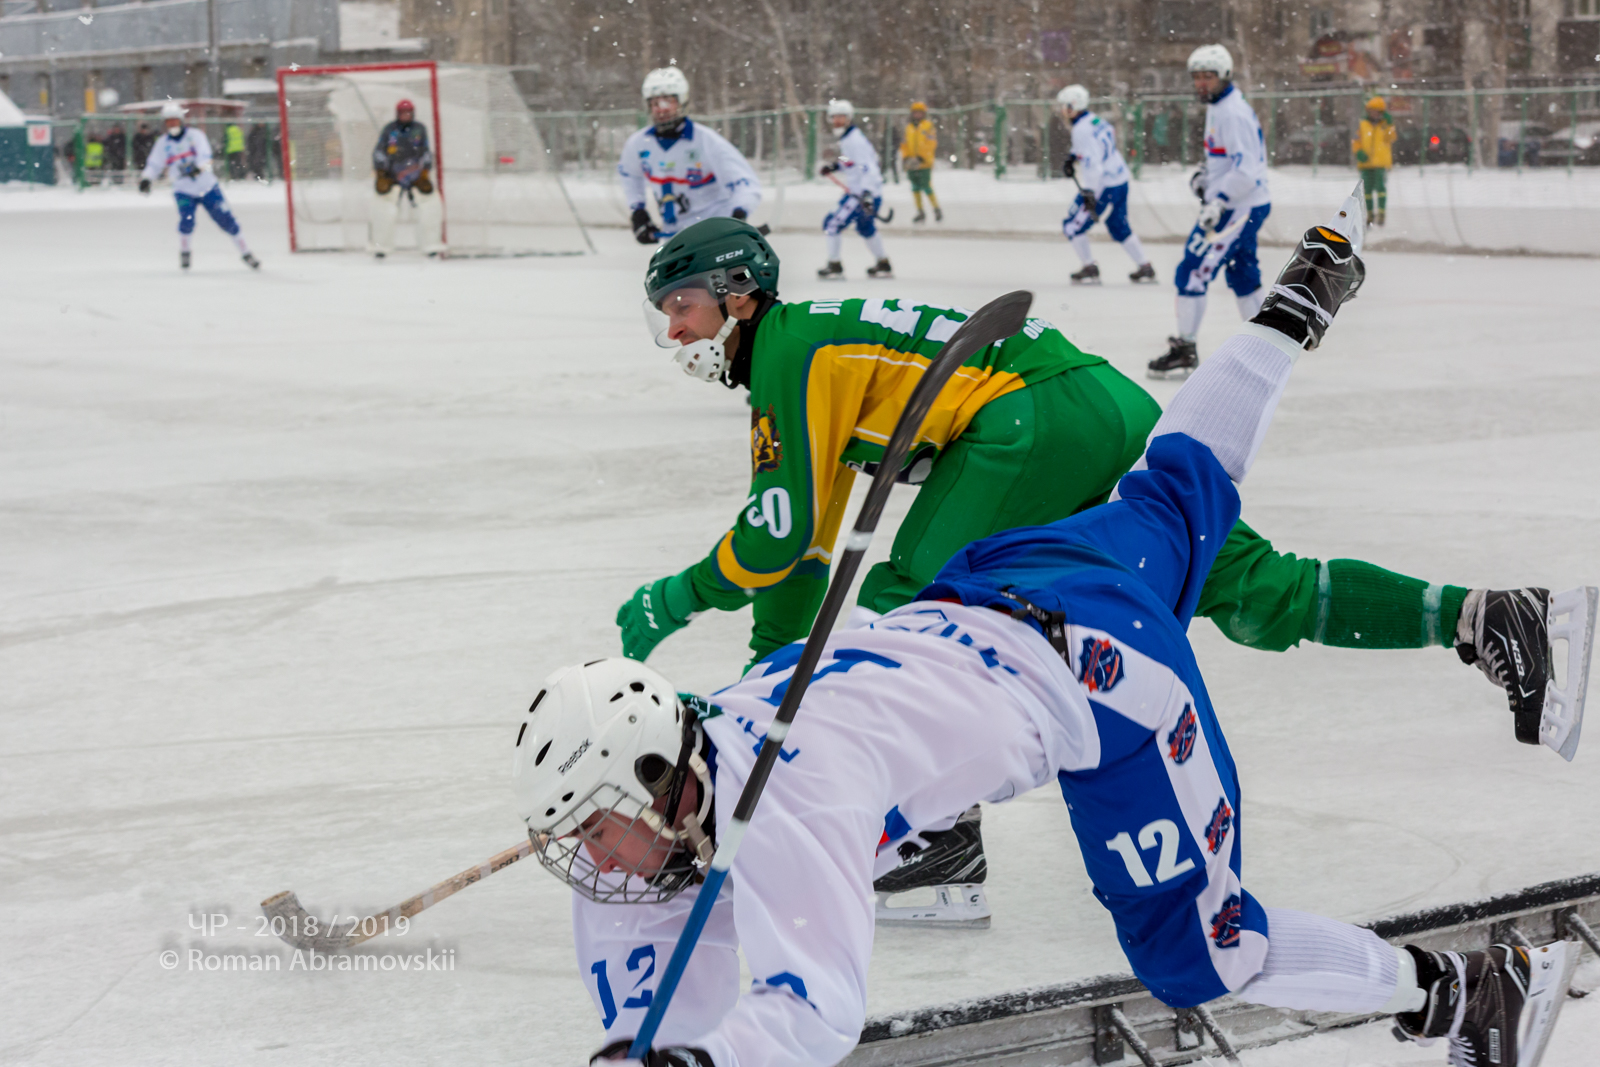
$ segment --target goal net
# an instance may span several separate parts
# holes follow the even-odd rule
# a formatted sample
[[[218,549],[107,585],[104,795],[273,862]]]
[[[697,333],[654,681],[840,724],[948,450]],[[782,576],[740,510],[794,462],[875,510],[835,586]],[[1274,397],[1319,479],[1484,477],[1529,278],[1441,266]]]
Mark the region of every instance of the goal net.
[[[445,242],[450,255],[570,255],[594,251],[551,158],[508,70],[498,68],[421,62],[415,63],[286,68],[277,71],[292,251],[361,250],[371,247],[370,216],[380,205],[375,192],[372,158],[380,130],[393,118],[400,99],[413,101],[416,120],[426,125],[435,159],[433,177],[443,209]],[[397,248],[417,248],[412,206],[402,197],[395,235]]]

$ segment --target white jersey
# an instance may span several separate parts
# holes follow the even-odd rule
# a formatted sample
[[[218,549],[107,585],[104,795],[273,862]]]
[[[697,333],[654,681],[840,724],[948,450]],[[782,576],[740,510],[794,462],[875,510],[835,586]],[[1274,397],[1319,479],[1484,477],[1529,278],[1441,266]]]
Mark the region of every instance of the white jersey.
[[[1204,143],[1206,152],[1205,178],[1206,202],[1220,199],[1230,208],[1251,208],[1270,203],[1267,175],[1267,161],[1262,130],[1258,118],[1236,86],[1230,85],[1219,99],[1207,106]]]
[[[143,178],[153,181],[159,180],[170,168],[175,192],[199,198],[218,187],[218,180],[212,172],[212,150],[206,135],[197,127],[185,126],[177,138],[163,132],[152,147],[142,174]],[[189,168],[197,168],[197,173],[191,176],[184,173]]]
[[[1115,128],[1093,113],[1085,111],[1079,114],[1071,126],[1071,151],[1076,161],[1076,173],[1079,184],[1099,197],[1106,188],[1127,184],[1131,176],[1125,161],[1117,147]]]
[[[850,193],[860,195],[881,196],[883,181],[878,155],[868,138],[859,128],[852,124],[838,140],[838,159],[839,169],[835,173],[846,185]]]
[[[1096,768],[1101,746],[1086,691],[1039,632],[992,609],[926,601],[899,608],[862,629],[842,631],[831,638],[732,870],[655,1043],[703,1047],[718,1065],[753,1064],[813,1067],[837,1063],[856,1045],[865,1018],[867,974],[874,936],[873,880],[900,862],[884,831],[886,816],[895,811],[912,830],[942,825],[976,801],[1003,802],[1055,781],[1058,771]],[[694,898],[692,890],[660,905],[597,904],[575,895],[573,913],[579,969],[605,1025],[607,1042],[636,1033]],[[716,826],[723,832],[793,672],[795,655],[781,668],[769,662],[712,698],[715,706],[703,725],[715,752]],[[1158,693],[1147,684],[1119,686],[1116,696],[1155,704],[1167,701],[1174,687],[1168,672]],[[740,948],[756,981],[740,996]]]
[[[645,208],[648,201],[657,205],[663,235],[669,235],[706,218],[731,216],[736,207],[750,215],[761,201],[761,184],[754,170],[739,150],[715,131],[686,119],[679,137],[664,142],[650,126],[633,133],[624,144],[618,166],[630,210]]]

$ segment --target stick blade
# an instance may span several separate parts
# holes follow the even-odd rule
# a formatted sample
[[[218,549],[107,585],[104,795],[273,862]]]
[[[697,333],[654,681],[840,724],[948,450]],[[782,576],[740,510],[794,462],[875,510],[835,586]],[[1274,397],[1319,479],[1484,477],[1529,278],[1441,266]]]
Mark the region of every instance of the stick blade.
[[[1017,290],[1003,295],[985,305],[964,321],[940,353],[941,360],[949,353],[958,351],[962,353],[960,362],[982,348],[1020,332],[1026,324],[1033,297],[1031,291]]]
[[[293,891],[283,891],[262,901],[261,906],[269,921],[269,928],[294,948],[331,953],[340,952],[357,941],[355,937],[328,932],[329,924],[317,919],[304,910]]]

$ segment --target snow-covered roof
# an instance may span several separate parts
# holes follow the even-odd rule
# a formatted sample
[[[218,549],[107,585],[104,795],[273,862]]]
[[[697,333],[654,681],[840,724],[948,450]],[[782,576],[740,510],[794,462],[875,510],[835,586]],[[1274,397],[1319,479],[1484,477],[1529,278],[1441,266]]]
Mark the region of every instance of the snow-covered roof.
[[[26,119],[23,113],[4,92],[0,90],[0,127],[11,127],[22,126],[26,124]]]

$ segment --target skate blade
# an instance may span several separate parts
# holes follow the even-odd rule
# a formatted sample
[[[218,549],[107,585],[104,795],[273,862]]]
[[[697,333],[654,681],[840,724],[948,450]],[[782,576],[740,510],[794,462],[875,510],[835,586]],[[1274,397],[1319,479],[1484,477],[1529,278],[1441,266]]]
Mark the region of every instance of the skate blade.
[[[1548,681],[1540,727],[1540,740],[1570,762],[1574,757],[1579,743],[1588,677],[1592,660],[1594,634],[1600,587],[1577,587],[1551,596],[1547,634],[1552,645],[1559,640],[1567,641],[1564,677],[1559,680],[1553,677]]]
[[[1538,1067],[1557,1021],[1581,953],[1582,945],[1573,941],[1558,941],[1530,951],[1530,983],[1519,1026],[1517,1067]]]
[[[1147,378],[1151,380],[1183,380],[1189,377],[1196,368],[1183,368],[1167,371],[1147,370]]]
[[[1357,257],[1361,253],[1366,232],[1366,216],[1362,182],[1358,180],[1354,189],[1328,224],[1328,228],[1333,229],[1349,240]]]
[[[1102,284],[1102,279],[1095,277],[1096,278],[1078,279],[1071,279],[1073,285],[1095,285],[1097,286]]]
[[[877,893],[875,920],[878,925],[986,929],[991,925],[991,914],[982,884],[965,884],[934,887],[935,900],[932,905],[917,907],[890,907],[887,901],[896,894]]]

